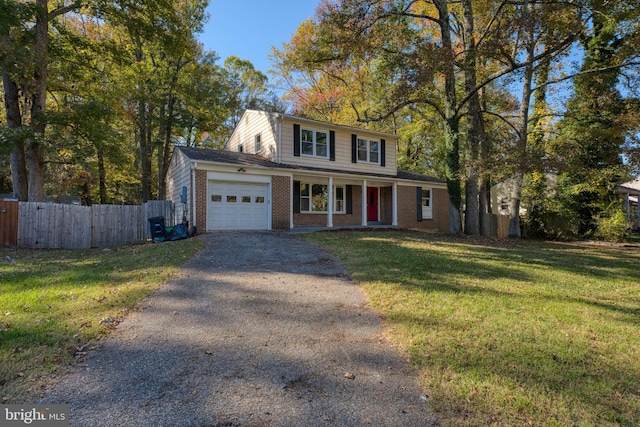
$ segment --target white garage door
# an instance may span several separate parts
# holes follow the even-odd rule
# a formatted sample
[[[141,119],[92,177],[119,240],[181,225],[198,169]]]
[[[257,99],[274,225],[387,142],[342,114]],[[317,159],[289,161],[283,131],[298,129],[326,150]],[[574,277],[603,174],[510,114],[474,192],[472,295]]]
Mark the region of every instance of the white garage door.
[[[207,230],[268,230],[268,185],[259,183],[222,182],[217,181],[208,181]]]

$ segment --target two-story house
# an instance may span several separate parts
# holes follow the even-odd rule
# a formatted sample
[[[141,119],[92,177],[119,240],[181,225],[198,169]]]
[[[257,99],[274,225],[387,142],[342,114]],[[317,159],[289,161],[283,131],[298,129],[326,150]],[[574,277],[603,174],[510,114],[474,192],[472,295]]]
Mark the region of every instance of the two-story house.
[[[201,231],[226,230],[293,230],[301,228],[385,225],[409,229],[421,229],[445,232],[449,231],[448,196],[445,183],[441,180],[398,169],[396,163],[398,135],[378,132],[327,123],[284,114],[247,110],[244,114],[223,150],[175,147],[167,178],[167,199],[174,201],[178,209],[184,208],[184,216]],[[180,219],[183,212],[177,212]]]

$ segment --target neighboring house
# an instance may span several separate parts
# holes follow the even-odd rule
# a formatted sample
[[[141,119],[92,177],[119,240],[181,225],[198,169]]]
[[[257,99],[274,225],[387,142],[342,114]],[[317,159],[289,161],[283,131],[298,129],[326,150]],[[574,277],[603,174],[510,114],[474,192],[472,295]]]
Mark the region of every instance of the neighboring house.
[[[498,183],[491,187],[491,203],[492,213],[500,215],[510,215],[510,198],[514,188],[515,182],[514,178],[510,178]],[[545,176],[546,182],[547,196],[551,197],[554,193],[557,186],[557,174],[551,173],[547,173]],[[526,210],[521,205],[519,215],[521,216],[526,214]]]
[[[419,229],[449,232],[449,202],[445,181],[414,173],[396,169],[397,135],[331,124],[284,114],[247,110],[223,150],[175,147],[167,178],[167,198],[176,203],[177,217],[181,217],[180,207],[184,207],[184,216],[201,231],[224,230],[292,230],[302,228],[328,228],[348,226],[386,225],[409,229]]]
[[[635,231],[640,230],[640,210],[638,202],[640,198],[640,177],[634,180],[623,184],[618,187],[617,192],[623,195],[625,202],[625,209],[627,221],[634,223],[633,228]]]

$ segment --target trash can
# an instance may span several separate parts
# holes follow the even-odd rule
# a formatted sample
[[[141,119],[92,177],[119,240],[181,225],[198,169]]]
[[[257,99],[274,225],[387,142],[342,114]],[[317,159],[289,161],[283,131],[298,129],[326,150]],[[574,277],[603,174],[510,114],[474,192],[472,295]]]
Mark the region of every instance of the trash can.
[[[150,231],[151,237],[153,241],[162,242],[165,238],[165,218],[161,216],[159,217],[154,217],[148,219],[150,226]]]

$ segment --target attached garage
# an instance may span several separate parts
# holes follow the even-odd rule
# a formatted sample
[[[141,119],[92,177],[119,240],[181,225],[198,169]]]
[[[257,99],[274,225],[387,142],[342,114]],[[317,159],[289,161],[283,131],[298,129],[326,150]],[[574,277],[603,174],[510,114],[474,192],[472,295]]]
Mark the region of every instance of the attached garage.
[[[269,183],[218,181],[209,179],[207,187],[207,230],[269,230]]]

